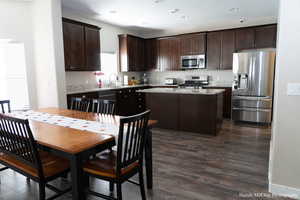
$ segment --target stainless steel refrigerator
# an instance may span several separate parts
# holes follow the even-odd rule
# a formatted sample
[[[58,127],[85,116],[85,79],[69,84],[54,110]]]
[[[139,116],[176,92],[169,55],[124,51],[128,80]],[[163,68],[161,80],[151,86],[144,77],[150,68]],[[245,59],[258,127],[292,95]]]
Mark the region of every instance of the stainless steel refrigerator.
[[[275,57],[276,53],[275,49],[261,49],[259,50],[250,50],[242,51],[238,53],[234,53],[233,58],[233,69],[234,77],[232,97],[232,119],[235,121],[242,121],[260,123],[271,123],[272,119],[273,84],[274,80],[275,62]]]

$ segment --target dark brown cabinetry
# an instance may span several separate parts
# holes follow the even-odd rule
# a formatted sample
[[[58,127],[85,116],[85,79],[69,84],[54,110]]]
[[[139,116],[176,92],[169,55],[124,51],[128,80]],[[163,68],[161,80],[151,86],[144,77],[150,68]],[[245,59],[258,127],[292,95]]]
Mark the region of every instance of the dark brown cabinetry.
[[[125,34],[127,35],[119,35],[119,53],[120,59],[119,59],[121,70],[122,72],[133,71],[144,71],[145,69],[145,61],[144,57],[145,51],[145,42],[143,38],[136,37],[136,36],[129,35]]]
[[[267,26],[259,27],[255,28],[255,47],[257,48],[261,48],[276,47],[277,31],[277,26],[275,25],[269,25],[271,26]]]
[[[92,69],[90,70],[98,69],[99,71],[100,61],[100,43],[99,30],[94,28],[86,27],[85,28],[85,43],[86,61],[86,65],[87,69]]]
[[[64,45],[65,65],[65,69],[68,70],[74,70],[82,68],[85,64],[85,56],[84,35],[84,27],[81,25],[63,21],[63,31]]]
[[[229,87],[210,87],[212,86],[206,87],[205,86],[202,88],[217,89],[223,89],[226,91],[223,94],[223,117],[225,118],[229,118],[230,120],[231,116],[231,110],[232,106],[231,105],[232,93],[232,89]]]
[[[160,128],[172,129],[185,131],[196,132],[200,133],[205,134],[217,135],[222,123],[222,113],[223,95],[222,93],[214,95],[198,95],[163,93],[146,93],[146,107],[151,110],[151,114],[150,118],[158,120],[158,124],[156,126]]]
[[[205,52],[206,46],[205,48],[206,42],[205,43],[206,37],[206,33],[200,33],[198,34],[191,34],[180,36],[180,52],[181,56],[186,55],[194,55],[205,54]]]
[[[207,34],[207,55],[206,53],[207,58],[207,62],[206,64],[207,68],[212,70],[221,68],[220,67],[221,51],[221,32],[212,32]]]
[[[172,71],[179,70],[180,66],[180,49],[179,42],[180,42],[179,38],[175,37],[169,37],[171,38],[166,38],[158,39],[158,61],[159,69],[162,71]]]
[[[93,71],[100,70],[100,37],[99,28],[95,26],[64,18],[63,19],[63,31],[64,47],[65,63],[65,67],[66,71]]]
[[[157,70],[158,70],[158,40],[156,39],[146,39],[145,42],[145,69],[150,71]]]
[[[255,29],[253,28],[243,28],[241,29],[237,29],[235,33],[236,35],[235,42],[236,40],[236,50],[252,49],[255,48]]]
[[[257,48],[274,48],[276,47],[277,27],[276,25],[268,25],[264,26],[260,26],[247,28],[236,29],[236,50],[250,49]]]
[[[222,122],[222,111],[223,97],[222,93],[217,95],[204,96],[190,95],[179,95],[179,124],[180,130],[193,132],[197,132],[205,134],[211,134],[216,135],[220,129]],[[197,121],[193,120],[197,118]]]
[[[233,54],[235,51],[235,32],[232,30],[224,30],[226,31],[221,31],[222,38],[221,43],[221,54],[220,69],[223,70],[232,69],[233,58]]]
[[[116,113],[117,115],[126,116],[134,115],[145,111],[145,97],[144,93],[141,93],[137,92],[137,90],[149,88],[150,87],[145,86],[141,87],[134,88],[114,89],[105,91],[91,92],[83,93],[71,94],[67,95],[68,108],[70,108],[71,102],[71,98],[74,97],[84,97],[90,99],[101,99],[114,100],[116,103]]]
[[[232,62],[233,54],[235,50],[235,35],[234,31],[230,30],[226,31],[209,32],[207,35],[207,68],[212,70],[221,69],[221,70],[232,69]]]

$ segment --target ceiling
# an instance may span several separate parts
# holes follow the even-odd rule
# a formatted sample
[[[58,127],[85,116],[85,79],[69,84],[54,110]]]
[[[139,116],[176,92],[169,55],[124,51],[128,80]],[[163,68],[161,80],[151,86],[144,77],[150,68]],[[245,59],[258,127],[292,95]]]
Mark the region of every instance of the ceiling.
[[[279,0],[62,0],[63,8],[71,10],[82,15],[96,20],[100,20],[107,23],[125,27],[133,31],[137,32],[146,37],[150,37],[193,32],[219,29],[253,25],[273,23],[277,22]],[[244,23],[241,23],[241,18]]]

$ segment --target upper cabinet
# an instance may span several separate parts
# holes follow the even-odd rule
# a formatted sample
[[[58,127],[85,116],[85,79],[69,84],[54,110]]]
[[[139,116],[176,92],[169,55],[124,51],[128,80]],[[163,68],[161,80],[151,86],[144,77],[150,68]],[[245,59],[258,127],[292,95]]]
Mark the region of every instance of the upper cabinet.
[[[235,33],[236,34],[235,36],[236,46],[236,50],[253,49],[255,46],[255,42],[254,44],[255,38],[255,29],[251,27],[252,28],[247,28],[237,29]]]
[[[85,27],[85,43],[86,61],[86,66],[87,68],[92,70],[97,69],[99,70],[100,66],[100,44],[99,29],[92,28],[88,27]]]
[[[180,41],[178,37],[169,37],[167,38],[162,38],[158,39],[158,62],[159,70],[162,71],[172,71],[179,70],[180,68]]]
[[[145,42],[145,69],[149,70],[150,71],[154,71],[158,70],[158,40],[156,39],[146,39]]]
[[[221,69],[221,70],[232,69],[233,54],[235,50],[235,32],[232,30],[228,30],[224,31],[210,32],[207,35],[207,68],[212,70]]]
[[[125,34],[123,35],[119,35],[119,54],[120,58],[119,61],[120,67],[122,72],[135,71],[144,71],[145,69],[145,61],[144,57],[145,51],[145,42],[143,38],[141,38],[134,36]]]
[[[265,26],[261,26],[245,28],[237,29],[236,32],[236,50],[251,49],[256,48],[276,48],[277,27],[277,25],[267,25]]]
[[[101,70],[100,65],[100,28],[92,25],[86,24],[69,19],[63,18],[63,33],[64,47],[65,63],[65,67],[66,71],[94,71]]]
[[[269,26],[264,26],[255,28],[255,48],[267,48],[271,47],[275,48],[276,47],[277,31],[277,26],[275,25],[271,25]]]
[[[182,56],[185,55],[194,55],[205,54],[206,44],[206,33],[199,33],[195,34],[191,34],[180,36],[180,53]]]
[[[213,70],[218,69],[220,68],[221,50],[221,32],[211,32],[207,34],[207,49],[206,60],[207,60],[206,64],[207,68]]]
[[[232,69],[233,58],[233,54],[235,51],[235,34],[234,30],[224,30],[226,31],[221,31],[221,54],[220,69],[223,70]]]
[[[233,53],[239,51],[247,49],[270,48],[276,48],[277,24],[273,25],[266,25],[216,31],[212,31],[204,33],[195,33],[159,38],[145,39],[129,35],[119,35],[119,46],[120,56],[119,60],[121,68],[121,71],[173,71],[180,70],[180,57],[186,55],[193,55],[206,54],[206,67],[210,70],[228,70],[232,69],[233,57]],[[76,29],[78,33],[74,37],[80,37],[82,31]],[[76,48],[76,53],[81,54],[80,48]],[[76,57],[76,61],[80,63],[80,59]]]

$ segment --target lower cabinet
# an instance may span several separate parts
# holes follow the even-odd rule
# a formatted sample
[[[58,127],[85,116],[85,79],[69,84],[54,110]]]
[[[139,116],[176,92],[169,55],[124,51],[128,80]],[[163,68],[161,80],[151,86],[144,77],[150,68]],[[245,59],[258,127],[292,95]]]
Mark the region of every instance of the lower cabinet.
[[[113,90],[94,92],[71,94],[67,95],[67,101],[69,110],[71,107],[71,98],[74,97],[82,97],[90,99],[99,99],[114,100],[116,103],[116,115],[127,116],[133,115],[144,112],[146,110],[145,101],[145,97],[144,93],[140,93],[136,90],[145,89],[149,87],[139,87],[137,88],[130,88]]]

